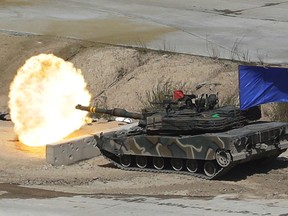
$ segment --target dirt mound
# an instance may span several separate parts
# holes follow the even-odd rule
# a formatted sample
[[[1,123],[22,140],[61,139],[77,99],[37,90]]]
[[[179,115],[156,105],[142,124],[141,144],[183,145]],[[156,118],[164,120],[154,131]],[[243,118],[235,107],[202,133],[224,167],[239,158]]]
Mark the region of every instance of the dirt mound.
[[[122,107],[132,111],[138,111],[142,108],[141,99],[145,100],[146,92],[158,86],[167,82],[184,86],[183,90],[188,93],[192,92],[196,94],[214,92],[219,92],[220,99],[224,99],[237,92],[238,83],[237,80],[237,64],[227,61],[222,61],[188,55],[179,55],[162,52],[151,52],[119,47],[105,46],[89,42],[72,40],[67,39],[43,36],[22,36],[0,35],[1,40],[0,69],[0,111],[7,111],[7,105],[9,86],[19,67],[24,64],[25,60],[32,56],[42,53],[52,53],[64,59],[72,62],[76,67],[81,69],[87,82],[89,91],[91,92],[93,99],[93,103],[99,103],[109,107]],[[203,88],[196,90],[196,86],[200,84],[206,84]]]

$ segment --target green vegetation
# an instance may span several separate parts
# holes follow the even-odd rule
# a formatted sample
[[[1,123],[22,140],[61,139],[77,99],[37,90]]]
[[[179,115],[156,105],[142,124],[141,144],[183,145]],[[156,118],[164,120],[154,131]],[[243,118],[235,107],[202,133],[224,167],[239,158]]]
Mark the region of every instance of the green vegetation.
[[[235,92],[219,101],[219,105],[221,106],[232,105],[239,105],[239,101],[238,92]]]
[[[158,103],[166,99],[172,99],[173,91],[177,89],[184,89],[185,85],[185,83],[173,83],[172,81],[168,80],[164,81],[159,83],[151,90],[146,91],[144,96],[142,96],[139,94],[137,94],[140,102],[143,105],[144,109],[151,110],[153,110],[161,108],[163,105]]]

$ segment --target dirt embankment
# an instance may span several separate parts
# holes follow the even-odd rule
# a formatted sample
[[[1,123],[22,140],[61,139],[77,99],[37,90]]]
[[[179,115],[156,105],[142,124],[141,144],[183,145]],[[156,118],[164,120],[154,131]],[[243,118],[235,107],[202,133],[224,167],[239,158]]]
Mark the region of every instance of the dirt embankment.
[[[202,93],[219,92],[220,100],[224,101],[228,98],[237,98],[238,80],[236,63],[186,55],[178,55],[161,52],[149,52],[132,49],[99,45],[88,42],[54,37],[34,36],[16,36],[2,34],[0,38],[0,111],[7,110],[9,86],[18,69],[29,57],[42,53],[51,53],[70,61],[78,68],[82,70],[95,103],[102,104],[110,108],[121,107],[131,111],[138,111],[142,108],[141,99],[145,98],[146,92],[167,81],[172,83],[185,84],[183,88],[185,92],[198,94]],[[0,182],[21,184],[35,187],[76,193],[166,195],[193,196],[214,196],[218,194],[234,193],[240,196],[257,196],[271,198],[287,198],[288,190],[288,180],[287,176],[288,166],[287,154],[282,155],[279,159],[264,163],[250,163],[235,167],[224,179],[215,181],[207,181],[188,176],[183,176],[172,174],[162,174],[138,172],[129,172],[120,170],[112,166],[104,158],[99,157],[69,166],[53,167],[45,162],[45,153],[43,148],[34,149],[33,152],[18,142],[11,122],[0,121],[0,143],[1,147],[0,158]],[[201,83],[206,85],[196,91],[196,86]]]
[[[88,85],[89,90],[93,96],[94,101],[104,103],[109,107],[122,107],[131,111],[138,111],[142,108],[141,99],[145,100],[146,92],[167,82],[181,86],[186,93],[199,93],[219,92],[219,96],[222,100],[233,95],[237,94],[238,81],[237,80],[237,64],[229,61],[222,61],[201,57],[186,55],[179,55],[162,52],[150,52],[118,47],[114,47],[101,45],[90,42],[44,36],[22,36],[0,35],[1,40],[0,69],[0,110],[7,110],[7,94],[9,90],[9,86],[19,67],[23,65],[26,59],[41,53],[52,53],[60,57],[73,63],[76,67],[81,69]],[[196,91],[196,86],[204,82],[206,85]]]

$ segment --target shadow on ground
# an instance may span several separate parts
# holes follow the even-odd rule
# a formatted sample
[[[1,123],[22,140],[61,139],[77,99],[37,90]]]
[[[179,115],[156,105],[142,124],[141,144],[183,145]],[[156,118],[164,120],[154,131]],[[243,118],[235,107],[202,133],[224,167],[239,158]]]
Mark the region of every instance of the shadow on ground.
[[[224,176],[220,179],[218,180],[229,181],[238,181],[243,180],[250,176],[257,174],[266,174],[270,172],[270,171],[284,169],[288,167],[288,158],[282,157],[277,157],[279,158],[270,159],[266,159],[251,161],[246,163],[240,164],[234,167]]]
[[[0,195],[0,199],[3,198],[9,199],[10,198],[15,198],[28,199],[32,198],[43,199],[49,198],[66,197],[71,197],[76,195],[77,194],[70,193],[60,192],[49,190],[40,189],[23,187],[19,185],[15,184],[4,183],[0,183],[0,191],[4,191],[6,192]]]

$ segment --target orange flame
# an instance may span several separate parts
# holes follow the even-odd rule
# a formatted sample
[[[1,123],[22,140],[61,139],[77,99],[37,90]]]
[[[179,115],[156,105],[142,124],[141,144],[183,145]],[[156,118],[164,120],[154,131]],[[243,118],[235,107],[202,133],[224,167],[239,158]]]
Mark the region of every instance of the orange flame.
[[[11,118],[14,123],[14,128],[21,142],[29,146],[40,146],[55,142],[60,140],[81,127],[85,122],[86,113],[75,109],[75,105],[80,104],[89,104],[91,96],[86,88],[86,84],[81,72],[81,70],[75,68],[72,63],[66,61],[51,54],[42,54],[29,58],[25,63],[18,71],[13,81],[10,86],[9,103]]]

